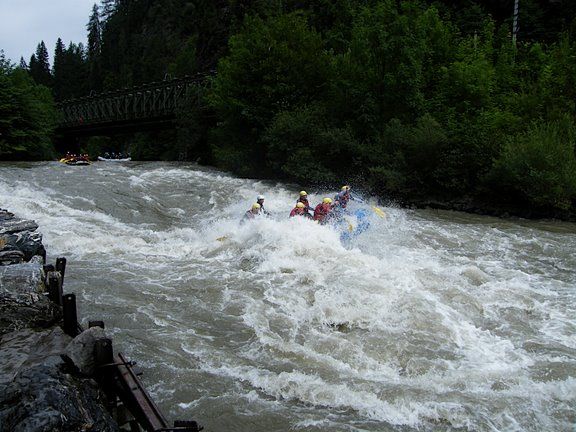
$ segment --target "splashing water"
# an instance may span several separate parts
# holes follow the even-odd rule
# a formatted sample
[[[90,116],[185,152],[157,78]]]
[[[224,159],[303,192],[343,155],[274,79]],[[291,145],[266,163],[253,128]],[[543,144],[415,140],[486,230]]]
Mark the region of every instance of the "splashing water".
[[[287,216],[296,201],[298,187],[241,179],[213,170],[192,165],[160,163],[98,164],[75,168],[56,163],[0,164],[0,206],[38,222],[51,260],[60,255],[69,258],[65,290],[79,294],[79,314],[83,320],[104,319],[117,348],[145,368],[144,382],[170,419],[196,419],[209,430],[281,431],[291,429],[334,431],[472,430],[477,431],[569,431],[576,422],[575,406],[576,392],[576,226],[565,223],[509,221],[449,212],[411,211],[388,207],[384,219],[373,213],[369,205],[352,201],[350,210],[363,209],[370,214],[370,229],[342,244],[339,229]],[[273,217],[240,225],[238,221],[260,193]],[[318,203],[329,191],[315,191],[309,198]]]

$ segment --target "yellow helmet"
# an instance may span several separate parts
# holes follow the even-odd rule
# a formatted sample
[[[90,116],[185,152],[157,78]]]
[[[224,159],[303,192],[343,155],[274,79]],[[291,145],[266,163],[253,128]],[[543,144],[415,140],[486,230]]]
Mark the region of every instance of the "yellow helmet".
[[[260,204],[256,203],[255,202],[252,206],[252,210],[259,209],[261,208]]]
[[[331,204],[332,203],[332,199],[327,197],[323,199],[323,203]]]
[[[346,185],[342,186],[341,190],[344,191],[346,191],[350,189],[350,186]]]
[[[306,191],[303,190],[299,192],[300,196],[304,196],[308,195]]]
[[[296,205],[297,208],[303,208],[305,207],[304,203],[300,202],[299,201]]]

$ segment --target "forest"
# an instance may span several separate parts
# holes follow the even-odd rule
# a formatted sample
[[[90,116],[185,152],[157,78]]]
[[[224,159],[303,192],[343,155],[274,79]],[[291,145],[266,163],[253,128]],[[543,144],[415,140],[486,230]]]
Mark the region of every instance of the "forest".
[[[212,165],[245,177],[276,179],[307,185],[333,185],[346,182],[401,203],[533,217],[576,219],[576,2],[569,0],[519,0],[518,33],[513,33],[513,0],[102,0],[87,18],[87,45],[56,41],[52,66],[44,40],[27,62],[23,57],[17,65],[0,56],[0,160],[40,160],[56,157],[53,144],[57,102],[101,91],[200,73],[208,76],[201,103],[181,108],[175,129],[165,131],[110,137],[93,137],[82,142],[82,150],[95,155],[105,150],[128,151],[137,160],[187,160]]]

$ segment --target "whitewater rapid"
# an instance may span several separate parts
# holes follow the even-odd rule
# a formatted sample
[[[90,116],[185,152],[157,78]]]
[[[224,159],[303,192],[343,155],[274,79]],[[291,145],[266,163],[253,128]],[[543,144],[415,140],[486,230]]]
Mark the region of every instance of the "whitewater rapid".
[[[270,431],[298,430],[351,431],[461,430],[480,431],[572,431],[576,420],[576,226],[567,223],[512,221],[447,212],[405,210],[377,202],[374,197],[363,196],[367,203],[352,202],[350,210],[362,208],[370,213],[370,228],[347,244],[340,242],[340,231],[302,219],[287,217],[298,195],[298,186],[236,178],[218,171],[189,164],[149,163],[108,164],[101,162],[85,167],[71,167],[56,163],[0,164],[0,206],[39,223],[50,261],[61,255],[69,260],[64,290],[77,293],[81,320],[103,319],[119,350],[138,361],[145,371],[144,382],[170,419],[196,419],[209,430]],[[266,196],[265,206],[273,217],[239,225],[240,218],[260,193]],[[313,204],[335,191],[308,190]],[[370,205],[380,205],[387,216],[379,218]]]

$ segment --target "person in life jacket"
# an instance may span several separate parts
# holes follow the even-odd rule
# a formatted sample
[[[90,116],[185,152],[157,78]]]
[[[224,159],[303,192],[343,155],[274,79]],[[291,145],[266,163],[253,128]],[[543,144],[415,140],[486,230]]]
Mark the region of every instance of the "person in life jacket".
[[[341,191],[334,197],[335,205],[336,206],[342,209],[346,209],[347,206],[350,199],[353,199],[350,193],[350,186],[346,185],[341,187]]]
[[[332,204],[332,199],[328,198],[324,198],[322,202],[315,207],[314,212],[314,220],[318,221],[321,225],[325,223],[329,220],[329,217],[333,207]]]
[[[257,198],[257,202],[256,202],[260,207],[259,213],[264,215],[266,216],[270,216],[270,214],[264,207],[264,202],[265,198],[263,195],[259,195]]]
[[[289,217],[302,216],[306,218],[312,218],[312,217],[308,211],[306,211],[306,207],[303,203],[299,201],[292,210]]]
[[[258,203],[254,203],[251,208],[250,210],[246,211],[241,221],[242,223],[251,220],[255,219],[260,213],[261,207]]]
[[[300,194],[298,201],[297,199],[297,203],[300,202],[304,204],[305,211],[307,212],[307,213],[312,211],[313,213],[313,210],[309,203],[308,199],[308,195],[306,191],[302,190],[304,191],[300,191],[299,196]]]

